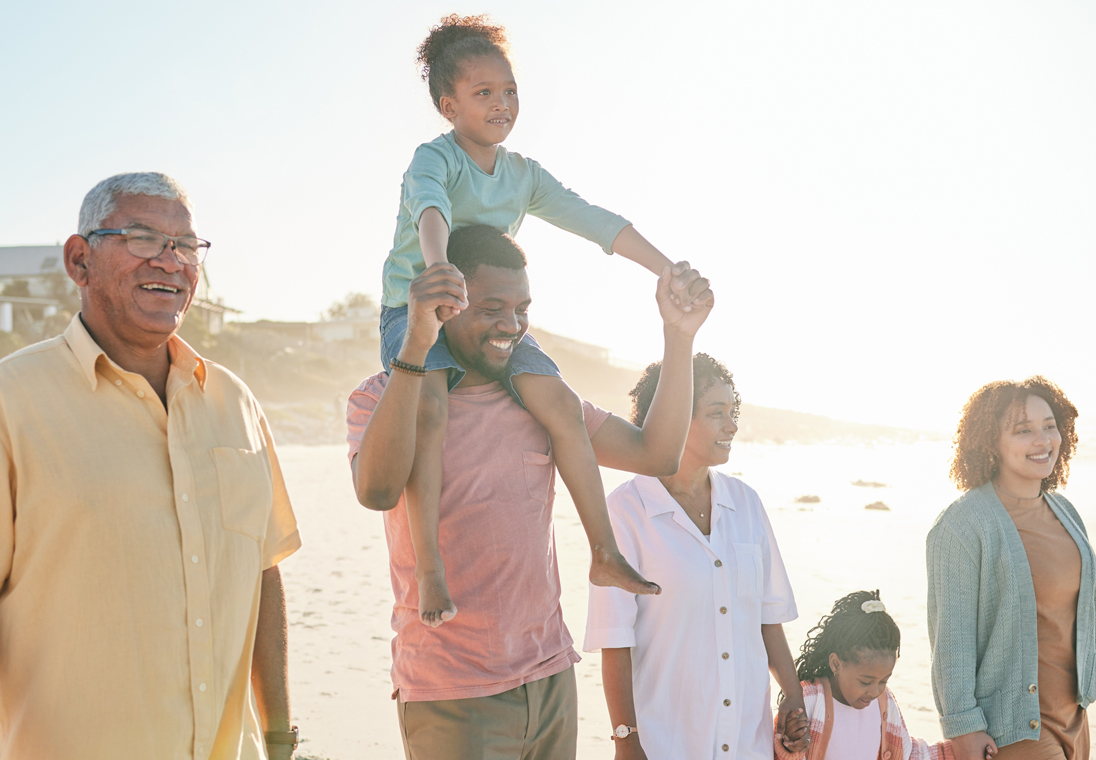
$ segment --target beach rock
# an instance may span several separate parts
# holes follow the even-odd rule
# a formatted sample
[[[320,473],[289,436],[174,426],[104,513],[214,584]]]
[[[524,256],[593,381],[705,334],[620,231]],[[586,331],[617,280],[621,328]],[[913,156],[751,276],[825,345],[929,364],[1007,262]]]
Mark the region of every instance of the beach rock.
[[[815,495],[803,495],[795,499],[795,503],[805,503],[810,504],[819,503],[821,500],[819,496]]]
[[[881,501],[877,501],[872,503],[865,506],[865,510],[869,510],[890,511],[890,507]]]
[[[851,485],[858,487],[883,488],[888,487],[887,484],[879,482],[871,481],[866,481],[858,479],[859,480],[851,482]]]

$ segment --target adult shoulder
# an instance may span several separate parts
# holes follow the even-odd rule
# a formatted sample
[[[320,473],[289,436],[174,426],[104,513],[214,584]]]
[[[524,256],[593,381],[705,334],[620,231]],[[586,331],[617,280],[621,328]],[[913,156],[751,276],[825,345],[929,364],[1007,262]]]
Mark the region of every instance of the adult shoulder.
[[[26,382],[32,380],[27,376],[35,371],[36,367],[44,366],[55,360],[55,355],[58,350],[65,348],[67,344],[63,336],[60,335],[31,345],[18,350],[0,360],[0,376],[3,380],[5,388],[11,382]]]
[[[1002,508],[991,483],[967,491],[946,508],[936,519],[927,536],[927,544],[931,553],[934,546],[949,545],[957,541],[973,554],[978,552],[985,543],[997,544],[1002,532],[999,512]]]

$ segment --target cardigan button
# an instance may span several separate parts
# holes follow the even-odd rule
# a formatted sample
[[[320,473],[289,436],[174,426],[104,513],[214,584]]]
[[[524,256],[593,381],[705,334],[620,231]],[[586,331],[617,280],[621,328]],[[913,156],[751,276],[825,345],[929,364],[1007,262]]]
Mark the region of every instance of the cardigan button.
[[[1028,688],[1029,693],[1034,694],[1037,692],[1037,685],[1035,684],[1031,684]]]
[[[1040,724],[1038,720],[1032,720],[1029,724],[1030,728],[1034,730],[1034,729],[1038,729]]]

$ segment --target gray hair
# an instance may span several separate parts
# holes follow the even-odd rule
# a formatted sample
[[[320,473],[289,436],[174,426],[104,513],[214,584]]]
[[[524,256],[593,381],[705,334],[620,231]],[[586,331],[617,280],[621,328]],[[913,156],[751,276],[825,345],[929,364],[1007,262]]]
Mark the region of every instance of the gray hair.
[[[88,233],[100,228],[103,222],[114,212],[118,195],[146,195],[181,201],[188,209],[192,207],[185,190],[178,182],[164,174],[156,172],[139,172],[114,175],[100,182],[87,193],[80,208],[78,229],[79,234],[86,237]],[[97,242],[93,237],[91,241],[93,246]]]

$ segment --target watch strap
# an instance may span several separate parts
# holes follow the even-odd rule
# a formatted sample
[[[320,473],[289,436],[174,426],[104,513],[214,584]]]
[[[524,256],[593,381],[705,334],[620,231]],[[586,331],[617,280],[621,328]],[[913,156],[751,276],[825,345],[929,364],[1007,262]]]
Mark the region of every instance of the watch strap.
[[[266,745],[291,745],[294,749],[298,746],[299,740],[299,730],[297,726],[293,726],[289,731],[268,731],[264,733],[264,737]]]

